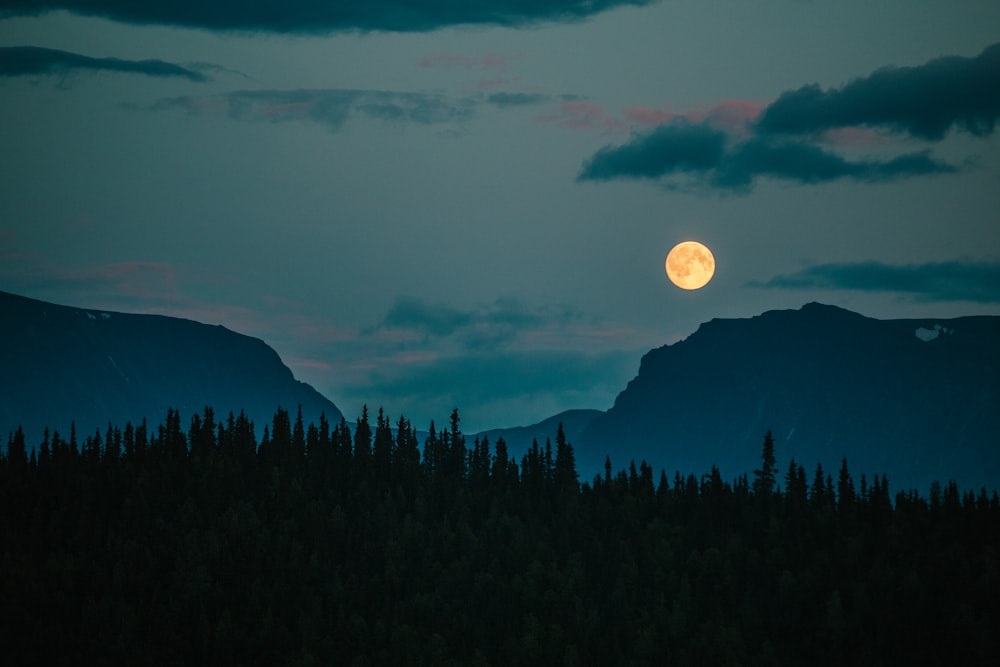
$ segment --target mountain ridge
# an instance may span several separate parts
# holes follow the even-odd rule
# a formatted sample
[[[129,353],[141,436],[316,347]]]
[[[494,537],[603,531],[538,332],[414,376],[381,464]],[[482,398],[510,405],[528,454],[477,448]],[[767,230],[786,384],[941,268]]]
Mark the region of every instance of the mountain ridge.
[[[117,426],[146,419],[153,424],[160,423],[169,408],[178,410],[185,421],[210,405],[218,418],[244,410],[261,432],[280,405],[294,414],[300,404],[306,420],[317,420],[321,411],[334,423],[342,417],[338,408],[311,386],[295,379],[293,373],[264,341],[215,325],[161,315],[134,314],[64,306],[0,291],[0,312],[5,326],[0,327],[0,365],[9,381],[0,385],[0,435],[23,427],[30,442],[40,438],[45,427],[67,435],[73,423],[80,434],[103,431],[109,422]]]
[[[607,455],[616,468],[645,459],[657,470],[699,473],[717,464],[725,476],[751,472],[759,462],[760,446],[768,429],[773,433],[782,474],[792,458],[808,469],[818,463],[833,474],[845,456],[854,477],[885,472],[905,487],[927,488],[932,476],[954,477],[965,484],[995,487],[1000,479],[1000,457],[996,451],[1000,418],[993,414],[1000,403],[1000,316],[879,320],[834,306],[810,303],[797,310],[771,310],[748,319],[710,319],[684,340],[648,351],[642,358],[638,372],[607,411],[593,420],[575,443],[582,479],[599,469]]]
[[[604,412],[596,409],[569,409],[530,425],[490,429],[472,434],[471,439],[487,437],[494,445],[499,438],[503,438],[510,452],[519,462],[521,457],[529,449],[535,439],[543,447],[547,438],[554,443],[558,425],[562,423],[567,440],[571,443],[582,434],[591,421]]]

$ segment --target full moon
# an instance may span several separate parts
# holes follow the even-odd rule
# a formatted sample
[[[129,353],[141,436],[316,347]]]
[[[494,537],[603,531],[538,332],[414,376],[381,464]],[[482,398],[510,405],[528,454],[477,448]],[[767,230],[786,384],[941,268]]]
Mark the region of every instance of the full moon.
[[[676,286],[686,290],[693,290],[701,288],[711,280],[715,271],[715,260],[710,250],[703,244],[693,241],[686,241],[678,244],[672,248],[666,258],[665,265],[667,276]]]

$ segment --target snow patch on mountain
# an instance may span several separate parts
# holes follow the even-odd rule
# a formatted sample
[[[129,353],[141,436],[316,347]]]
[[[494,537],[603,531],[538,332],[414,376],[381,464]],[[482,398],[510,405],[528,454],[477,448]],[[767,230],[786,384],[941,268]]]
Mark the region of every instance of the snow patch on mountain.
[[[926,343],[937,338],[942,334],[950,334],[954,332],[954,330],[947,327],[943,327],[939,324],[935,324],[933,328],[931,329],[920,327],[915,330],[915,336]]]

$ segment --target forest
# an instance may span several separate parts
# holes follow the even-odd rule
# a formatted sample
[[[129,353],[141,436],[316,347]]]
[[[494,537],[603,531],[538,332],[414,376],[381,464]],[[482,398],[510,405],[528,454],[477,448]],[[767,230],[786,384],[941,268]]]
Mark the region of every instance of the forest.
[[[707,471],[654,471],[647,463],[605,464],[604,474],[581,480],[561,426],[554,442],[536,443],[518,460],[503,441],[466,440],[457,411],[420,441],[410,421],[364,411],[354,424],[309,423],[281,408],[262,430],[241,414],[219,418],[209,408],[185,421],[172,409],[161,424],[115,425],[88,435],[47,433],[41,443],[26,443],[22,431],[10,435],[0,459],[0,638],[6,665],[126,664],[169,665],[801,665],[998,664],[1000,635],[1000,500],[995,490],[960,490],[955,482],[936,483],[926,492],[892,489],[886,475],[873,470],[856,478],[845,459],[837,471],[776,460],[770,433],[762,434],[759,469],[725,480],[716,466]]]

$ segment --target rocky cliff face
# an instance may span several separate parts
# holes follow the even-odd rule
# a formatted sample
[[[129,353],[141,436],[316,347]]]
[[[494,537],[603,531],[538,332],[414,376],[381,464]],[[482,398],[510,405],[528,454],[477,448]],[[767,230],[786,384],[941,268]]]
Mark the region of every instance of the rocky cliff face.
[[[122,427],[126,421],[160,424],[170,407],[180,411],[183,424],[207,406],[213,406],[217,420],[243,409],[256,422],[258,438],[280,404],[294,415],[301,404],[305,420],[317,420],[322,411],[333,424],[342,417],[337,407],[307,384],[297,381],[275,352],[262,341],[215,326],[164,316],[124,314],[66,307],[0,292],[0,434],[5,443],[8,433],[23,425],[29,446],[37,442],[46,427],[68,437],[71,423],[75,422],[79,434],[86,435],[99,428],[103,434],[109,422]]]
[[[894,489],[919,488],[925,493],[932,480],[956,479],[963,487],[1000,486],[1000,317],[969,317],[947,320],[875,320],[835,307],[811,303],[796,311],[771,311],[750,319],[710,320],[685,340],[653,350],[643,357],[639,371],[608,412],[594,419],[575,444],[584,480],[610,456],[616,468],[645,459],[658,471],[702,474],[716,464],[727,478],[756,468],[765,431],[772,430],[782,477],[792,457],[812,475],[818,462],[835,477],[844,456],[857,483],[862,473],[887,473]]]

